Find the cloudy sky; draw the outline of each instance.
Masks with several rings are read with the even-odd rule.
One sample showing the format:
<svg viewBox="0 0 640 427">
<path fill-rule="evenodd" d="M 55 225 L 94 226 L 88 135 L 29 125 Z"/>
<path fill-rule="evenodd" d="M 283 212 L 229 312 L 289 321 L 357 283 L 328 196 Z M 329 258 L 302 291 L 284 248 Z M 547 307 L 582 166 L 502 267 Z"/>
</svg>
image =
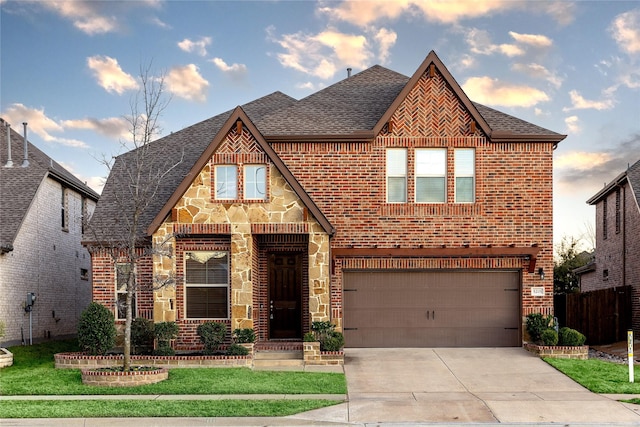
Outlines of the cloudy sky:
<svg viewBox="0 0 640 427">
<path fill-rule="evenodd" d="M 150 0 L 126 1 L 0 1 L 1 18 L 0 115 L 22 133 L 21 122 L 29 122 L 29 140 L 99 191 L 107 172 L 98 159 L 118 154 L 129 133 L 123 116 L 130 112 L 130 101 L 138 90 L 141 66 L 163 75 L 171 100 L 162 117 L 162 134 L 170 133 L 277 90 L 299 99 L 346 77 L 347 66 L 355 73 L 378 63 L 410 77 L 431 49 L 435 50 L 471 99 L 568 136 L 555 151 L 554 240 L 559 241 L 564 236 L 580 237 L 593 228 L 594 212 L 584 201 L 640 157 L 640 1 L 433 1 L 410 0 L 384 1 L 172 1 Z"/>
</svg>

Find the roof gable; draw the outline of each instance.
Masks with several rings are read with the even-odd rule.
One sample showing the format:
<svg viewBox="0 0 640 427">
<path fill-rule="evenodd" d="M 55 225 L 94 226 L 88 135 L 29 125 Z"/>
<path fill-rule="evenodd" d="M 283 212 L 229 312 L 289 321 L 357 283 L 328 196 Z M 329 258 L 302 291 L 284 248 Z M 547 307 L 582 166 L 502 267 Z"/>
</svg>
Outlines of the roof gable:
<svg viewBox="0 0 640 427">
<path fill-rule="evenodd" d="M 386 111 L 380 118 L 373 129 L 373 134 L 378 135 L 396 113 L 405 108 L 411 110 L 405 117 L 410 117 L 420 113 L 414 126 L 408 126 L 421 128 L 426 127 L 430 129 L 438 128 L 440 136 L 455 134 L 459 135 L 462 127 L 470 129 L 466 133 L 475 133 L 475 129 L 470 126 L 477 126 L 488 137 L 491 133 L 491 128 L 433 50 L 431 51 Z M 449 114 L 458 106 L 452 105 L 456 100 L 469 115 L 475 124 L 467 126 L 468 118 L 459 119 Z M 400 126 L 407 126 L 407 121 L 403 120 Z M 442 118 L 446 118 L 447 126 L 439 126 L 445 122 Z"/>
<path fill-rule="evenodd" d="M 152 221 L 147 231 L 148 236 L 154 233 L 188 189 L 194 179 L 206 165 L 211 158 L 221 147 L 224 151 L 228 151 L 227 136 L 233 131 L 233 127 L 241 127 L 246 126 L 248 131 L 253 137 L 252 142 L 244 141 L 238 138 L 240 145 L 250 145 L 245 147 L 245 151 L 251 152 L 258 148 L 263 151 L 273 163 L 296 194 L 327 234 L 334 234 L 334 228 L 310 197 L 305 191 L 273 149 L 266 141 L 260 132 L 241 107 L 236 107 L 227 119 L 213 139 L 200 156 Z M 251 147 L 251 143 L 256 143 L 258 147 Z"/>
<path fill-rule="evenodd" d="M 640 211 L 640 160 L 638 160 L 625 171 L 620 174 L 608 184 L 589 199 L 587 200 L 587 204 L 594 205 L 604 198 L 617 187 L 625 182 L 628 182 L 633 193 L 636 202 L 636 206 Z"/>
</svg>

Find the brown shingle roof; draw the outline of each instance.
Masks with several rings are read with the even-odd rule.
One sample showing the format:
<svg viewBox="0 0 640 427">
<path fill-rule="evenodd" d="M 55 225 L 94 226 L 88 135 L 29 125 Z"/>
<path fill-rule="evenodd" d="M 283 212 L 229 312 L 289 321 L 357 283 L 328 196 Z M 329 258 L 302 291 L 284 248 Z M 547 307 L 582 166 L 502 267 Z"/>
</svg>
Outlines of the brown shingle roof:
<svg viewBox="0 0 640 427">
<path fill-rule="evenodd" d="M 640 207 L 640 160 L 638 160 L 625 171 L 621 173 L 614 179 L 597 193 L 589 199 L 587 201 L 588 204 L 593 205 L 597 204 L 602 199 L 612 191 L 619 185 L 626 181 L 628 181 L 633 192 L 637 203 L 637 206 Z"/>
<path fill-rule="evenodd" d="M 24 137 L 11 128 L 10 133 L 13 167 L 6 167 L 8 158 L 6 122 L 0 118 L 0 247 L 8 248 L 12 246 L 41 182 L 48 176 L 58 181 L 93 200 L 98 200 L 98 194 L 72 174 L 28 141 L 28 154 L 29 166 L 22 168 L 24 145 Z"/>
</svg>

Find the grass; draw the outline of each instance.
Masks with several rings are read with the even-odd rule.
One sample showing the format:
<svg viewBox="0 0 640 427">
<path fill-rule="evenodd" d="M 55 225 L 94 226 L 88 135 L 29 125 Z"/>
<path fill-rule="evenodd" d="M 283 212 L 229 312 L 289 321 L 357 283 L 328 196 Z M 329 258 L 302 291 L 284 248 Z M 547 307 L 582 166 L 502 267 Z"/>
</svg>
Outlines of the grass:
<svg viewBox="0 0 640 427">
<path fill-rule="evenodd" d="M 346 381 L 343 374 L 327 373 L 253 371 L 247 368 L 182 368 L 170 370 L 168 380 L 155 384 L 125 388 L 88 386 L 82 384 L 80 371 L 76 369 L 55 369 L 53 355 L 59 352 L 78 351 L 77 341 L 55 341 L 31 346 L 16 346 L 9 349 L 14 355 L 14 366 L 3 368 L 0 377 L 0 396 L 27 395 L 104 395 L 243 394 L 346 394 Z M 286 400 L 234 400 L 154 401 L 143 400 L 36 400 L 0 401 L 0 412 L 4 418 L 19 417 L 29 414 L 36 418 L 75 417 L 121 417 L 132 416 L 145 417 L 168 416 L 200 417 L 251 416 L 282 416 L 332 405 L 339 402 L 314 399 Z"/>
<path fill-rule="evenodd" d="M 640 382 L 629 383 L 629 372 L 627 364 L 617 364 L 596 359 L 580 360 L 545 358 L 545 361 L 586 388 L 595 393 L 608 394 L 640 394 Z M 634 366 L 634 376 L 637 381 L 640 381 L 640 366 Z"/>
<path fill-rule="evenodd" d="M 71 400 L 11 401 L 0 401 L 0 412 L 3 418 L 86 418 L 121 417 L 266 417 L 285 416 L 333 405 L 340 402 L 325 400 L 310 400 L 186 400 L 176 401 L 168 400 L 164 401 L 152 400 Z"/>
</svg>

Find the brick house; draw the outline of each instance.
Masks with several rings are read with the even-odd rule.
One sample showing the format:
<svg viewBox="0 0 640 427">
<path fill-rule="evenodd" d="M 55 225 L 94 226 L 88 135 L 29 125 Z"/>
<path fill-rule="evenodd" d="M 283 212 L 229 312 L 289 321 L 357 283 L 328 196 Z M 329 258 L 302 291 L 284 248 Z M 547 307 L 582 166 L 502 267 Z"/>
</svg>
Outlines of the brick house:
<svg viewBox="0 0 640 427">
<path fill-rule="evenodd" d="M 230 328 L 253 327 L 260 342 L 301 339 L 312 321 L 329 320 L 345 333 L 347 347 L 518 346 L 522 344 L 523 316 L 533 312 L 553 312 L 552 207 L 552 160 L 554 148 L 564 136 L 471 101 L 433 51 L 410 78 L 376 65 L 298 101 L 276 92 L 154 141 L 154 150 L 184 160 L 171 170 L 144 218 L 143 240 L 147 246 L 169 239 L 174 257 L 149 257 L 138 264 L 138 283 L 148 283 L 154 275 L 176 278 L 175 286 L 138 292 L 136 313 L 158 321 L 177 321 L 181 329 L 176 349 L 199 348 L 196 325 L 211 320 L 226 322 Z M 92 251 L 94 299 L 116 311 L 116 265 L 102 250 Z M 118 227 L 118 212 L 113 203 L 118 191 L 109 178 L 91 223 L 107 231 Z M 125 161 L 129 152 L 115 161 Z"/>
<path fill-rule="evenodd" d="M 596 207 L 596 239 L 595 260 L 587 265 L 576 270 L 580 280 L 580 292 L 588 292 L 602 289 L 632 286 L 631 306 L 632 310 L 632 326 L 635 332 L 640 334 L 640 271 L 638 267 L 640 261 L 640 207 L 640 159 L 625 170 L 586 202 Z"/>
<path fill-rule="evenodd" d="M 6 327 L 5 346 L 37 340 L 75 335 L 80 314 L 91 300 L 90 255 L 82 245 L 83 219 L 92 213 L 99 196 L 94 191 L 32 144 L 27 141 L 25 124 L 24 135 L 20 135 L 12 129 L 8 123 L 0 118 L 0 321 L 4 322 Z M 31 312 L 31 337 L 29 314 L 24 308 L 28 293 L 34 293 L 37 298 Z"/>
</svg>

